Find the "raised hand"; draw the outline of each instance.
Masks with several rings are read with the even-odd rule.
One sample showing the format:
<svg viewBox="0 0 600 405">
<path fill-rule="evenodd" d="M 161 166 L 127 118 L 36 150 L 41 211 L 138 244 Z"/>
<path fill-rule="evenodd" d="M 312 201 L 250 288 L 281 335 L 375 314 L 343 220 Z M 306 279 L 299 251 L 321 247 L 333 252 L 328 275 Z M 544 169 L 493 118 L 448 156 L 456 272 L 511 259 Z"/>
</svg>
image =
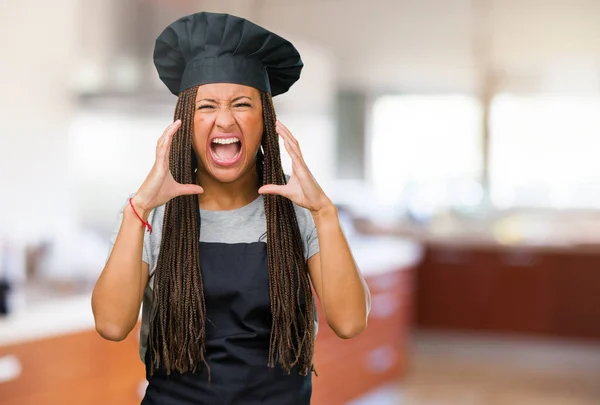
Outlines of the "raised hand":
<svg viewBox="0 0 600 405">
<path fill-rule="evenodd" d="M 305 208 L 316 214 L 323 209 L 329 207 L 333 204 L 316 181 L 303 159 L 301 151 L 298 142 L 291 133 L 281 122 L 277 121 L 276 126 L 277 133 L 281 136 L 284 141 L 284 145 L 292 160 L 292 173 L 288 182 L 286 185 L 264 185 L 257 191 L 261 194 L 276 194 L 287 198 L 296 204 Z"/>
<path fill-rule="evenodd" d="M 199 185 L 187 184 L 181 184 L 175 181 L 170 171 L 169 158 L 169 153 L 173 137 L 177 132 L 181 125 L 181 121 L 177 120 L 166 128 L 162 135 L 158 140 L 156 148 L 156 160 L 150 172 L 141 186 L 133 198 L 132 202 L 136 208 L 146 214 L 153 209 L 166 203 L 177 196 L 186 195 L 199 194 L 203 193 L 203 189 Z"/>
</svg>

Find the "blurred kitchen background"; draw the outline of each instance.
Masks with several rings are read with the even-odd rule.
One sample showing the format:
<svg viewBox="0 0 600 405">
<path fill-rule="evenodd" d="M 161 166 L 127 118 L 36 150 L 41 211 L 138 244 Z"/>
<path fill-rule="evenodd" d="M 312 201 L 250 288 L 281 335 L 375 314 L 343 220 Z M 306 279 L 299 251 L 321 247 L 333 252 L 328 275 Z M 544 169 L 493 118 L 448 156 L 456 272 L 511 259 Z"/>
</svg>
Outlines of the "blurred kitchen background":
<svg viewBox="0 0 600 405">
<path fill-rule="evenodd" d="M 180 16 L 199 11 L 221 11 L 241 15 L 294 41 L 306 62 L 302 77 L 289 93 L 275 99 L 278 115 L 298 139 L 311 171 L 340 209 L 344 229 L 374 297 L 369 327 L 358 339 L 340 341 L 325 326 L 318 330 L 314 405 L 408 404 L 413 405 L 575 405 L 600 404 L 600 23 L 600 1 L 596 0 L 95 0 L 5 0 L 0 3 L 1 64 L 0 101 L 0 405 L 93 404 L 131 405 L 139 402 L 145 386 L 143 366 L 137 354 L 138 330 L 120 344 L 104 341 L 96 335 L 90 306 L 90 291 L 107 258 L 109 234 L 118 227 L 117 214 L 129 194 L 136 191 L 153 164 L 155 141 L 173 118 L 175 99 L 158 79 L 152 61 L 153 41 L 165 26 Z M 287 153 L 282 157 L 286 170 L 292 170 Z"/>
</svg>

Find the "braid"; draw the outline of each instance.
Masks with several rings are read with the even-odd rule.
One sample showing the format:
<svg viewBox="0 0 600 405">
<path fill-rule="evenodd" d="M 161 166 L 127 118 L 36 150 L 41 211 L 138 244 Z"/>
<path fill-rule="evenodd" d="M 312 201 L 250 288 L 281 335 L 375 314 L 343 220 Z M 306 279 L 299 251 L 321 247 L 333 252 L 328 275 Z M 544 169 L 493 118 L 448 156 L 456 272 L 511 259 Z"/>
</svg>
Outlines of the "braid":
<svg viewBox="0 0 600 405">
<path fill-rule="evenodd" d="M 173 369 L 182 372 L 195 371 L 200 360 L 208 366 L 204 358 L 206 330 L 206 308 L 199 259 L 199 227 L 197 211 L 199 204 L 197 195 L 178 196 L 165 205 L 161 245 L 155 274 L 154 287 L 155 301 L 150 323 L 149 339 L 150 373 L 162 366 L 169 374 Z M 173 136 L 170 152 L 170 169 L 175 181 L 184 184 L 193 184 L 195 163 L 192 145 L 195 94 L 197 86 L 180 94 L 175 111 L 175 119 L 181 119 L 182 123 L 177 134 Z"/>
<path fill-rule="evenodd" d="M 315 306 L 307 266 L 304 255 L 302 240 L 293 204 L 290 200 L 280 196 L 266 194 L 264 200 L 267 223 L 267 245 L 271 307 L 273 318 L 269 356 L 269 366 L 273 367 L 277 356 L 282 367 L 288 374 L 293 366 L 299 365 L 300 374 L 305 375 L 311 370 L 314 350 L 314 336 Z M 280 185 L 287 184 L 280 159 L 279 136 L 276 132 L 276 116 L 271 96 L 263 92 L 262 96 L 264 123 L 264 132 L 262 140 L 262 147 L 264 151 L 263 184 L 273 184 Z M 304 309 L 302 303 L 304 297 Z"/>
<path fill-rule="evenodd" d="M 161 366 L 168 373 L 174 370 L 181 373 L 195 370 L 201 361 L 209 368 L 205 359 L 206 329 L 206 308 L 202 275 L 199 258 L 199 201 L 197 195 L 175 197 L 165 207 L 160 251 L 154 276 L 154 304 L 151 315 L 148 348 L 151 374 Z M 292 367 L 298 366 L 300 374 L 305 375 L 311 370 L 314 351 L 314 337 L 315 307 L 300 231 L 292 202 L 282 196 L 264 195 L 264 204 L 267 223 L 267 246 L 270 302 L 272 317 L 272 325 L 269 350 L 268 366 L 275 367 L 276 360 L 287 374 L 291 372 Z M 196 86 L 180 93 L 175 112 L 175 119 L 182 119 L 181 128 L 173 138 L 170 153 L 170 169 L 175 181 L 184 184 L 195 184 L 194 170 L 197 164 L 192 144 Z M 262 93 L 264 129 L 261 146 L 256 158 L 259 184 L 285 184 L 286 180 L 280 158 L 279 137 L 275 130 L 276 116 L 270 94 Z"/>
</svg>

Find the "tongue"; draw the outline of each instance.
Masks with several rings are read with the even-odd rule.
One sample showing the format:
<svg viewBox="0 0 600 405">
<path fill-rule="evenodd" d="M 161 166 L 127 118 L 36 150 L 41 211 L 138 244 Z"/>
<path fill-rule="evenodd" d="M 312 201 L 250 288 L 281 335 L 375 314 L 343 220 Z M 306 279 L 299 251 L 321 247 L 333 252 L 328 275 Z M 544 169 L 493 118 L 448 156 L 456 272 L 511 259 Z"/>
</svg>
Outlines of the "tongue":
<svg viewBox="0 0 600 405">
<path fill-rule="evenodd" d="M 238 151 L 238 145 L 235 143 L 231 144 L 213 144 L 212 148 L 215 153 L 220 160 L 232 160 Z"/>
</svg>

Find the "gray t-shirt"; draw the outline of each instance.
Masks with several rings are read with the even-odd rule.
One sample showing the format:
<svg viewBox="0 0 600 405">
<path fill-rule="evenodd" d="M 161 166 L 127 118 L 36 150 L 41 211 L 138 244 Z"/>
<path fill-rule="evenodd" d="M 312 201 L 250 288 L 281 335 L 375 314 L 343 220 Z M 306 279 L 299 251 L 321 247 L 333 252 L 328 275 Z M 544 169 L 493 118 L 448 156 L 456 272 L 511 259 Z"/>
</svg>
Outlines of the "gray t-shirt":
<svg viewBox="0 0 600 405">
<path fill-rule="evenodd" d="M 223 211 L 217 211 L 200 209 L 201 222 L 200 235 L 200 242 L 229 243 L 243 243 L 266 242 L 266 219 L 263 196 L 259 195 L 254 201 L 238 209 Z M 143 362 L 147 346 L 147 339 L 149 331 L 149 317 L 153 299 L 153 274 L 156 269 L 161 242 L 161 236 L 165 205 L 155 208 L 149 215 L 148 221 L 152 227 L 152 234 L 145 232 L 144 237 L 142 260 L 149 265 L 150 278 L 145 290 L 143 299 L 140 338 L 140 355 Z M 303 242 L 303 246 L 306 260 L 319 252 L 319 243 L 313 218 L 309 210 L 294 204 L 296 214 Z M 109 245 L 109 256 L 114 245 L 123 217 L 123 210 L 129 203 L 129 198 L 120 211 L 114 231 L 110 238 Z M 315 329 L 318 329 L 317 319 L 315 315 Z"/>
</svg>

